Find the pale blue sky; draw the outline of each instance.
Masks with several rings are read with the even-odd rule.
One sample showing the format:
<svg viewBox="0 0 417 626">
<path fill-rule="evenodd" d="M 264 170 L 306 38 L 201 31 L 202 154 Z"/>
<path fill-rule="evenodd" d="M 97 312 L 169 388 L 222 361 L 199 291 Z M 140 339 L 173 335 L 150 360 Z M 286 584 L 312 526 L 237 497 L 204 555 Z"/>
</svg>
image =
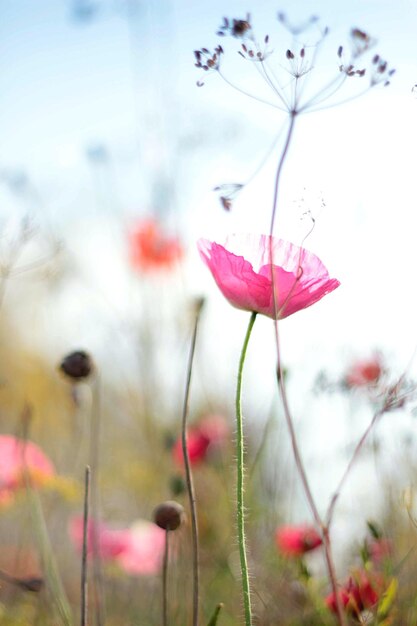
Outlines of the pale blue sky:
<svg viewBox="0 0 417 626">
<path fill-rule="evenodd" d="M 345 106 L 302 118 L 292 144 L 281 201 L 280 234 L 299 241 L 307 227 L 298 221 L 303 209 L 310 208 L 318 220 L 309 244 L 342 281 L 345 290 L 334 296 L 334 311 L 347 313 L 359 343 L 368 337 L 372 345 L 384 340 L 386 327 L 398 312 L 395 298 L 386 298 L 383 291 L 401 293 L 407 304 L 401 307 L 402 325 L 391 327 L 390 342 L 396 345 L 405 327 L 409 335 L 414 323 L 413 296 L 409 289 L 410 247 L 414 245 L 414 157 L 417 135 L 417 100 L 410 90 L 417 81 L 417 4 L 411 0 L 354 0 L 349 2 L 305 1 L 277 3 L 267 0 L 252 6 L 246 1 L 217 2 L 99 0 L 97 18 L 80 24 L 71 19 L 70 0 L 1 0 L 0 7 L 0 171 L 25 170 L 40 195 L 42 208 L 50 226 L 110 212 L 123 216 L 146 211 L 153 205 L 164 205 L 177 228 L 185 228 L 191 244 L 199 235 L 219 235 L 246 228 L 259 231 L 267 229 L 275 161 L 271 162 L 247 190 L 230 216 L 221 211 L 212 189 L 218 183 L 245 179 L 257 164 L 284 118 L 230 89 L 212 75 L 202 90 L 194 85 L 200 74 L 194 67 L 192 51 L 202 46 L 212 47 L 218 40 L 215 34 L 223 15 L 243 17 L 249 8 L 257 33 L 268 32 L 279 47 L 282 36 L 285 51 L 285 34 L 275 20 L 278 9 L 286 12 L 295 21 L 317 13 L 331 29 L 331 42 L 343 42 L 353 25 L 369 31 L 379 40 L 376 49 L 398 70 L 392 85 Z M 110 156 L 110 166 L 88 164 L 86 149 L 103 144 Z M 1 211 L 13 210 L 15 199 L 5 188 L 0 189 Z M 103 284 L 108 285 L 108 267 L 104 262 Z M 138 11 L 128 19 L 127 6 Z M 358 304 L 365 298 L 366 306 L 352 305 L 352 296 Z M 351 256 L 353 239 L 356 254 Z"/>
</svg>

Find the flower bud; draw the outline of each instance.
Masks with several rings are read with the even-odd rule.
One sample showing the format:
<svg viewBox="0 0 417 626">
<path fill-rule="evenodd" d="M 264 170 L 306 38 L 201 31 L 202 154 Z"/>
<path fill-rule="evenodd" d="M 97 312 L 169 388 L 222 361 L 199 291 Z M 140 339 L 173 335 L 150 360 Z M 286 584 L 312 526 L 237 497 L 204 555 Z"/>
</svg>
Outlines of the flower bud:
<svg viewBox="0 0 417 626">
<path fill-rule="evenodd" d="M 75 351 L 67 355 L 62 361 L 59 368 L 65 375 L 75 381 L 78 381 L 87 378 L 93 370 L 93 363 L 91 357 L 85 351 L 79 350 L 80 351 Z"/>
<path fill-rule="evenodd" d="M 183 507 L 175 501 L 167 501 L 162 503 L 155 508 L 153 515 L 154 522 L 161 528 L 165 530 L 176 530 L 180 526 L 184 519 L 185 515 Z"/>
<path fill-rule="evenodd" d="M 186 486 L 183 477 L 180 475 L 174 475 L 170 477 L 169 483 L 170 491 L 174 497 L 180 495 L 185 492 L 186 488 Z"/>
</svg>

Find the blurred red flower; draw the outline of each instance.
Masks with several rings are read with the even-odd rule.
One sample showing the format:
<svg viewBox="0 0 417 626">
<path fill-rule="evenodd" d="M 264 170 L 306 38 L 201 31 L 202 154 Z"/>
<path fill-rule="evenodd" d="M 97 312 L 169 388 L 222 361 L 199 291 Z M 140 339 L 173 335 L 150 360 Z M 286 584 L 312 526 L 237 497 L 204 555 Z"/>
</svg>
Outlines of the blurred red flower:
<svg viewBox="0 0 417 626">
<path fill-rule="evenodd" d="M 229 435 L 229 427 L 224 417 L 220 415 L 208 415 L 201 420 L 199 424 L 192 428 L 187 433 L 187 447 L 190 463 L 195 464 L 205 460 L 209 450 L 222 445 Z M 173 456 L 174 460 L 177 464 L 182 466 L 184 463 L 181 436 L 176 441 L 173 447 Z"/>
<path fill-rule="evenodd" d="M 380 378 L 383 372 L 383 366 L 381 358 L 379 355 L 375 355 L 367 359 L 359 360 L 351 365 L 345 375 L 344 380 L 345 385 L 350 388 L 368 386 L 376 384 Z"/>
<path fill-rule="evenodd" d="M 277 545 L 281 553 L 288 557 L 293 557 L 300 556 L 316 548 L 322 544 L 322 538 L 315 528 L 313 526 L 303 525 L 287 525 L 277 529 L 275 537 Z"/>
<path fill-rule="evenodd" d="M 19 439 L 11 435 L 0 435 L 0 504 L 7 504 L 11 502 L 16 491 L 25 486 L 25 473 L 26 471 L 33 487 L 40 486 L 46 482 L 48 478 L 55 475 L 55 470 L 52 463 L 37 445 L 30 441 Z"/>
<path fill-rule="evenodd" d="M 94 549 L 94 540 L 96 540 L 100 557 L 105 561 L 117 563 L 121 569 L 130 574 L 136 574 L 140 575 L 155 574 L 159 572 L 162 564 L 165 541 L 165 532 L 154 523 L 142 520 L 137 522 L 128 528 L 118 529 L 112 529 L 103 523 L 99 523 L 89 520 L 87 532 L 87 554 L 91 556 Z M 69 530 L 70 536 L 77 550 L 82 551 L 83 533 L 83 519 L 80 515 L 70 519 Z"/>
<path fill-rule="evenodd" d="M 356 615 L 360 614 L 363 610 L 371 608 L 377 604 L 384 588 L 383 580 L 381 576 L 361 570 L 351 577 L 348 581 L 339 591 L 340 602 L 347 612 Z M 332 611 L 337 613 L 336 598 L 335 593 L 330 593 L 325 600 L 327 607 Z"/>
<path fill-rule="evenodd" d="M 162 270 L 170 269 L 173 265 L 183 257 L 183 249 L 177 237 L 169 237 L 164 234 L 160 225 L 156 220 L 150 218 L 141 221 L 135 225 L 129 233 L 129 251 L 130 263 L 135 270 L 147 271 Z"/>
</svg>

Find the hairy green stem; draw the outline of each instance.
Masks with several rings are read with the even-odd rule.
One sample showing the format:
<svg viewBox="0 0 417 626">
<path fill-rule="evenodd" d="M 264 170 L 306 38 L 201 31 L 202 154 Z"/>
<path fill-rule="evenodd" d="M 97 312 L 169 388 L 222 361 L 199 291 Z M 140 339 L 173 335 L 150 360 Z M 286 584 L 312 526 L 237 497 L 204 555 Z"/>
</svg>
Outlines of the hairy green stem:
<svg viewBox="0 0 417 626">
<path fill-rule="evenodd" d="M 236 438 L 237 476 L 237 517 L 238 539 L 241 573 L 245 622 L 245 626 L 252 626 L 252 618 L 249 577 L 246 550 L 245 537 L 245 520 L 244 497 L 244 449 L 243 422 L 241 405 L 242 381 L 243 368 L 247 351 L 249 341 L 255 321 L 257 313 L 252 312 L 242 348 L 239 364 L 237 380 L 236 399 L 236 425 L 237 423 Z"/>
</svg>

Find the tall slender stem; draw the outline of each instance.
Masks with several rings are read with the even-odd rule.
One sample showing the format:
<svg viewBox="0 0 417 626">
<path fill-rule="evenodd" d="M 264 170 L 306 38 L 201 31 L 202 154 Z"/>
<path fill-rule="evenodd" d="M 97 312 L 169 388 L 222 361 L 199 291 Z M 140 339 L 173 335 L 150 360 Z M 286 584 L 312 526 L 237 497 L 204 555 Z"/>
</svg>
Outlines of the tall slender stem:
<svg viewBox="0 0 417 626">
<path fill-rule="evenodd" d="M 199 544 L 197 514 L 195 492 L 189 456 L 188 452 L 186 435 L 188 411 L 192 370 L 197 337 L 198 325 L 203 304 L 203 300 L 197 301 L 193 333 L 192 337 L 187 370 L 187 375 L 182 418 L 182 427 L 181 436 L 187 488 L 191 515 L 192 539 L 193 569 L 193 613 L 192 622 L 193 626 L 198 626 L 199 608 Z"/>
<path fill-rule="evenodd" d="M 104 591 L 104 587 L 101 558 L 98 534 L 98 529 L 100 521 L 99 469 L 100 461 L 100 438 L 101 425 L 100 380 L 98 374 L 97 377 L 93 382 L 92 395 L 92 411 L 90 429 L 90 448 L 89 452 L 91 472 L 91 509 L 93 521 L 92 546 L 93 575 L 94 585 L 96 617 L 96 626 L 104 626 L 105 620 Z"/>
<path fill-rule="evenodd" d="M 81 626 L 86 626 L 88 621 L 88 594 L 87 571 L 88 538 L 89 510 L 90 483 L 91 473 L 90 466 L 86 466 L 85 475 L 84 507 L 83 514 L 83 537 L 82 554 L 81 577 L 81 618 L 80 622 Z"/>
<path fill-rule="evenodd" d="M 167 626 L 168 622 L 168 604 L 167 581 L 168 566 L 169 556 L 169 531 L 167 528 L 165 531 L 165 543 L 163 559 L 162 578 L 162 626 Z"/>
<path fill-rule="evenodd" d="M 243 424 L 242 409 L 241 404 L 243 368 L 245 361 L 248 345 L 257 314 L 256 312 L 252 312 L 242 348 L 239 364 L 237 380 L 236 399 L 236 447 L 237 469 L 237 518 L 238 538 L 241 572 L 243 597 L 245 621 L 245 626 L 252 626 L 252 617 L 250 591 L 249 576 L 246 551 L 245 522 L 244 493 L 244 447 Z"/>
</svg>

